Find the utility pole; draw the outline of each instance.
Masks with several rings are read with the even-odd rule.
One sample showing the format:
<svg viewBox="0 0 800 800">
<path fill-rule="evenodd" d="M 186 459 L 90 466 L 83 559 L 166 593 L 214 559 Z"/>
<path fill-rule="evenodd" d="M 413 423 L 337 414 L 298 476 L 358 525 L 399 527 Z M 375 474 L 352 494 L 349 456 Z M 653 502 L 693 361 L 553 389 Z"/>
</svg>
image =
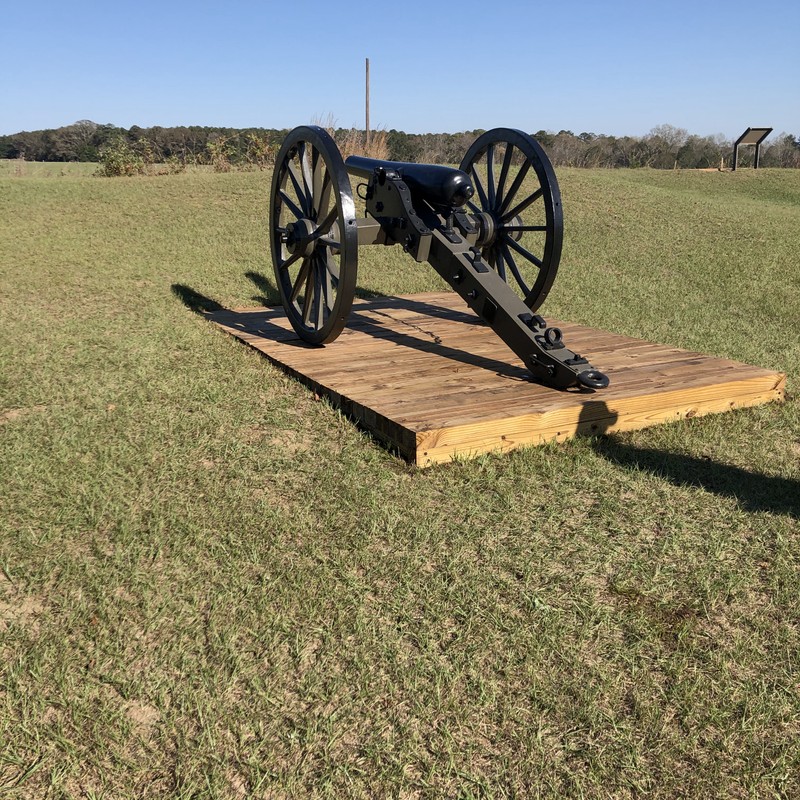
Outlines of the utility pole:
<svg viewBox="0 0 800 800">
<path fill-rule="evenodd" d="M 369 58 L 366 58 L 366 148 L 369 149 L 370 145 L 370 69 Z"/>
</svg>

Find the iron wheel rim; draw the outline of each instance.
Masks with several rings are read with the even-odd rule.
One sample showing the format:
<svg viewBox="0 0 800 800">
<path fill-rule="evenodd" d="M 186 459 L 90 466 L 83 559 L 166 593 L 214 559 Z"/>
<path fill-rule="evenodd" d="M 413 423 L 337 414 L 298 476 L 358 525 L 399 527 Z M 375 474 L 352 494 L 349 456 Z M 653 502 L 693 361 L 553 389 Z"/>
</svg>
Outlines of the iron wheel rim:
<svg viewBox="0 0 800 800">
<path fill-rule="evenodd" d="M 560 191 L 552 165 L 540 144 L 528 134 L 514 129 L 498 128 L 485 132 L 470 146 L 459 167 L 468 174 L 475 185 L 476 195 L 467 205 L 475 215 L 487 217 L 487 228 L 493 228 L 490 240 L 481 245 L 482 256 L 509 285 L 515 286 L 532 312 L 540 307 L 550 290 L 557 274 L 563 242 L 563 214 Z"/>
<path fill-rule="evenodd" d="M 274 272 L 281 299 L 293 328 L 303 340 L 313 344 L 328 344 L 341 334 L 351 309 L 356 286 L 358 235 L 350 180 L 337 146 L 328 133 L 318 126 L 300 126 L 288 134 L 276 158 L 270 197 L 270 238 Z"/>
</svg>

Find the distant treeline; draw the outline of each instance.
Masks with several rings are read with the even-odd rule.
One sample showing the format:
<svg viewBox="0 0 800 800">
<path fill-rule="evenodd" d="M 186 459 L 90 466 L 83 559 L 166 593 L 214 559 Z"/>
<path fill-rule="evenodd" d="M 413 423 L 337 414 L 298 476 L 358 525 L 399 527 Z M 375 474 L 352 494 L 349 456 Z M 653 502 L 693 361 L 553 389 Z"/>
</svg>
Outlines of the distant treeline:
<svg viewBox="0 0 800 800">
<path fill-rule="evenodd" d="M 288 130 L 257 128 L 241 129 L 197 126 L 125 128 L 83 120 L 64 127 L 0 136 L 0 158 L 21 158 L 38 161 L 102 161 L 105 150 L 120 146 L 144 153 L 152 160 L 183 164 L 216 164 L 222 156 L 232 165 L 266 166 L 278 150 Z M 731 164 L 734 143 L 721 136 L 699 136 L 669 125 L 661 125 L 641 137 L 626 136 L 620 137 L 584 132 L 577 134 L 564 129 L 556 133 L 540 130 L 532 135 L 541 143 L 556 166 L 592 167 L 708 168 Z M 410 134 L 392 129 L 379 131 L 389 159 L 436 163 L 459 163 L 470 144 L 484 131 L 479 130 L 450 134 Z M 761 150 L 761 166 L 800 167 L 800 137 L 785 133 L 771 135 Z M 352 141 L 364 141 L 363 130 L 336 128 L 333 134 L 344 151 Z M 740 163 L 746 165 L 752 157 L 753 148 L 741 148 Z"/>
</svg>

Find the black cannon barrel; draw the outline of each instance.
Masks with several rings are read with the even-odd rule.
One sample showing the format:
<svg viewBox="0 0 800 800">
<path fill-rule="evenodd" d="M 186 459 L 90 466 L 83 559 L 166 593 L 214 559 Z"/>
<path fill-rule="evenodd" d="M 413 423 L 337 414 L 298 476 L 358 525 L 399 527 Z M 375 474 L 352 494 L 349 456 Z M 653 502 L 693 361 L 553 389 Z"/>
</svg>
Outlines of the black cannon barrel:
<svg viewBox="0 0 800 800">
<path fill-rule="evenodd" d="M 350 173 L 366 179 L 370 179 L 377 168 L 398 172 L 408 187 L 412 195 L 425 200 L 435 206 L 446 207 L 461 207 L 474 195 L 474 188 L 468 175 L 459 169 L 446 166 L 382 160 L 353 155 L 346 158 L 345 165 Z"/>
</svg>

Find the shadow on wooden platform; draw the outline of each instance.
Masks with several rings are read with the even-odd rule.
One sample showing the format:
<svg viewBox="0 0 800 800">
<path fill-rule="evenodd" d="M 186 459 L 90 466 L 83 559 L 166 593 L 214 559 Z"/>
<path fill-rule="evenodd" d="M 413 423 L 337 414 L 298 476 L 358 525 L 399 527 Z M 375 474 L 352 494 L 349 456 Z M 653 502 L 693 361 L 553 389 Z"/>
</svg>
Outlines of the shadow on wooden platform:
<svg viewBox="0 0 800 800">
<path fill-rule="evenodd" d="M 781 373 L 555 320 L 571 349 L 586 353 L 594 366 L 609 375 L 612 386 L 599 392 L 549 389 L 531 381 L 521 362 L 485 324 L 464 307 L 459 297 L 450 292 L 356 301 L 347 326 L 339 338 L 327 347 L 312 346 L 297 338 L 281 307 L 225 310 L 195 297 L 195 309 L 226 331 L 262 352 L 274 363 L 318 393 L 419 466 L 463 457 L 588 434 L 637 429 L 664 422 L 784 399 L 785 376 Z"/>
</svg>

